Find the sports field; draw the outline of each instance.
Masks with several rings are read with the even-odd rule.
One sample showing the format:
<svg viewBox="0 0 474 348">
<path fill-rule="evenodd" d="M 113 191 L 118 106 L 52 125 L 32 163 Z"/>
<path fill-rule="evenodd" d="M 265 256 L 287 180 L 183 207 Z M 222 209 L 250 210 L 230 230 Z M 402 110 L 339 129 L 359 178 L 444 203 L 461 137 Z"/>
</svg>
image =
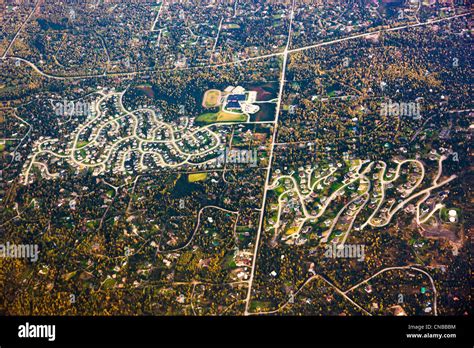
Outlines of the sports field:
<svg viewBox="0 0 474 348">
<path fill-rule="evenodd" d="M 243 114 L 230 113 L 220 110 L 222 111 L 220 111 L 216 113 L 208 113 L 202 114 L 196 118 L 196 122 L 204 123 L 227 122 L 244 122 L 247 120 L 247 116 Z"/>
<path fill-rule="evenodd" d="M 203 98 L 203 106 L 206 108 L 210 108 L 215 107 L 220 105 L 220 101 L 221 93 L 220 91 L 215 89 L 211 89 L 211 90 L 206 91 Z"/>
<path fill-rule="evenodd" d="M 204 180 L 207 178 L 207 173 L 196 173 L 194 174 L 189 174 L 188 177 L 188 181 L 191 182 L 203 181 Z"/>
</svg>

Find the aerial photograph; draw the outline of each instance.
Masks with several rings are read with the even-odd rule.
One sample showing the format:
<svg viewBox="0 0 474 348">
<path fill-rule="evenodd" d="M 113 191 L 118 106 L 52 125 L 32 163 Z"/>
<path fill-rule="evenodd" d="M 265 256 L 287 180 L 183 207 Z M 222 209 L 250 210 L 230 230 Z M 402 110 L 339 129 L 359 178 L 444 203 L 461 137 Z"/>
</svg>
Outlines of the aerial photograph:
<svg viewBox="0 0 474 348">
<path fill-rule="evenodd" d="M 473 220 L 472 167 L 474 35 L 473 0 L 0 0 L 0 327 L 0 344 L 70 343 L 66 330 L 86 341 L 85 332 L 103 332 L 109 344 L 133 334 L 135 340 L 146 339 L 143 329 L 156 337 L 181 335 L 190 341 L 210 323 L 233 339 L 250 338 L 249 331 L 265 333 L 262 341 L 278 340 L 297 342 L 298 336 L 331 335 L 333 343 L 360 334 L 360 340 L 390 339 L 392 343 L 453 344 L 466 338 L 472 303 L 472 234 Z"/>
</svg>

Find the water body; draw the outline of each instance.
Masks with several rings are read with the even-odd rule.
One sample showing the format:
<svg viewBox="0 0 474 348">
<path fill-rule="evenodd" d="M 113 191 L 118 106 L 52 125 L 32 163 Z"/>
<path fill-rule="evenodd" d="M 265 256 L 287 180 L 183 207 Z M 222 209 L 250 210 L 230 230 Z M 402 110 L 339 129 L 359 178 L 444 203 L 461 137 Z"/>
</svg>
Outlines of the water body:
<svg viewBox="0 0 474 348">
<path fill-rule="evenodd" d="M 259 103 L 260 110 L 256 113 L 252 115 L 250 115 L 250 121 L 254 122 L 255 121 L 272 121 L 275 119 L 276 107 L 276 103 Z"/>
</svg>

